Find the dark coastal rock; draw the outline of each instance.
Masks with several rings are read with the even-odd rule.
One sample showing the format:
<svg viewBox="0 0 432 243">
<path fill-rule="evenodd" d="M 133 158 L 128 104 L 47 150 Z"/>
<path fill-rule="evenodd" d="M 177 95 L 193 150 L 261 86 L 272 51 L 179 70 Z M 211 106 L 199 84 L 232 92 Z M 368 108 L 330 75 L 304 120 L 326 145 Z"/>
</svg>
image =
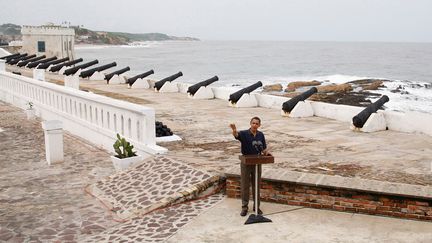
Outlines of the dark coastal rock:
<svg viewBox="0 0 432 243">
<path fill-rule="evenodd" d="M 378 97 L 381 95 L 379 94 L 370 93 L 364 92 L 341 92 L 337 93 L 319 93 L 315 94 L 309 98 L 310 100 L 335 104 L 339 104 L 364 107 L 370 104 L 371 104 L 371 102 L 370 98 L 373 97 Z"/>
<path fill-rule="evenodd" d="M 307 86 L 316 86 L 321 84 L 321 82 L 317 81 L 313 80 L 315 81 L 298 81 L 290 82 L 285 90 L 285 92 L 294 92 L 297 88 Z"/>
</svg>

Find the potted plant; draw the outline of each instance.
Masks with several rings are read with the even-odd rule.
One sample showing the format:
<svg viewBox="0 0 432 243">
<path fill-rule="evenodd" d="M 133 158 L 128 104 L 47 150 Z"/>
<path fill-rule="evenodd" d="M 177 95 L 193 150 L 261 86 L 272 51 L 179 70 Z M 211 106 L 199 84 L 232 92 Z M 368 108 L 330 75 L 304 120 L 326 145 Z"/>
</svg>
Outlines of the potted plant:
<svg viewBox="0 0 432 243">
<path fill-rule="evenodd" d="M 123 170 L 136 163 L 142 161 L 142 156 L 136 154 L 136 151 L 133 151 L 134 146 L 132 145 L 123 138 L 117 133 L 117 139 L 113 145 L 114 150 L 116 154 L 117 155 L 111 156 L 114 168 L 118 171 L 119 171 Z"/>
<path fill-rule="evenodd" d="M 33 106 L 33 103 L 30 101 L 26 103 L 28 107 L 27 108 L 25 111 L 28 120 L 36 118 L 35 117 L 35 110 L 33 108 L 34 104 Z"/>
</svg>

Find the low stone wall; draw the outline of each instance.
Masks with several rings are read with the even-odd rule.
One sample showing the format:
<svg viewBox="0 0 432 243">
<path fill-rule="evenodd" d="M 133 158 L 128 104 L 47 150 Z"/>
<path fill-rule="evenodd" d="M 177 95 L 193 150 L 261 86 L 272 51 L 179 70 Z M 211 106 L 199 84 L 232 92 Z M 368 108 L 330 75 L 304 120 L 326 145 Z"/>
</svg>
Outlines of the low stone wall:
<svg viewBox="0 0 432 243">
<path fill-rule="evenodd" d="M 388 216 L 402 218 L 425 220 L 432 220 L 432 205 L 431 188 L 427 186 L 420 186 L 361 179 L 336 176 L 313 174 L 289 171 L 285 176 L 287 180 L 278 180 L 270 178 L 269 171 L 264 171 L 261 187 L 261 200 L 271 202 L 322 209 L 327 209 L 346 212 Z M 234 168 L 226 176 L 226 192 L 228 197 L 235 198 L 240 198 L 240 176 Z M 281 173 L 277 172 L 275 177 L 285 177 Z M 352 179 L 352 184 L 348 181 Z M 380 190 L 375 190 L 379 188 L 383 188 Z"/>
</svg>

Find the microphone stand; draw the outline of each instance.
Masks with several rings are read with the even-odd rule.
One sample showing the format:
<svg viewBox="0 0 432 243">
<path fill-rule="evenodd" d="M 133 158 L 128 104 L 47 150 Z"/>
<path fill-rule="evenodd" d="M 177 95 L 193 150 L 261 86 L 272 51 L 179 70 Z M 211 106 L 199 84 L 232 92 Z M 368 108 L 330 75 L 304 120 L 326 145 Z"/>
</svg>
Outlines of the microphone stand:
<svg viewBox="0 0 432 243">
<path fill-rule="evenodd" d="M 259 204 L 258 186 L 259 188 L 258 181 L 258 175 L 259 167 L 258 169 L 259 164 L 255 164 L 255 214 L 251 214 L 244 224 L 249 224 L 260 223 L 271 222 L 273 221 L 263 216 L 258 214 L 259 206 L 260 202 Z M 259 153 L 259 154 L 257 155 L 262 156 L 262 149 L 260 150 L 257 145 L 255 147 Z"/>
</svg>

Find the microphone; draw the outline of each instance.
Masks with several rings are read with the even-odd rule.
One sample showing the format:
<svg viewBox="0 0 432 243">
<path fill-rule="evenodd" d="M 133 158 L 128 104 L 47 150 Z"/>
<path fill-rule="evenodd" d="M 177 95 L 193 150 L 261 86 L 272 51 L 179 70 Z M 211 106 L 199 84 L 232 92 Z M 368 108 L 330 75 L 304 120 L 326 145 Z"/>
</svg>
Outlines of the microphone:
<svg viewBox="0 0 432 243">
<path fill-rule="evenodd" d="M 256 140 L 252 141 L 252 146 L 254 146 L 254 147 L 259 154 L 261 154 L 263 150 L 263 145 L 261 141 L 254 141 Z"/>
<path fill-rule="evenodd" d="M 263 149 L 264 151 L 263 144 L 261 141 L 256 142 L 258 143 L 259 151 L 260 154 L 262 154 Z"/>
</svg>

